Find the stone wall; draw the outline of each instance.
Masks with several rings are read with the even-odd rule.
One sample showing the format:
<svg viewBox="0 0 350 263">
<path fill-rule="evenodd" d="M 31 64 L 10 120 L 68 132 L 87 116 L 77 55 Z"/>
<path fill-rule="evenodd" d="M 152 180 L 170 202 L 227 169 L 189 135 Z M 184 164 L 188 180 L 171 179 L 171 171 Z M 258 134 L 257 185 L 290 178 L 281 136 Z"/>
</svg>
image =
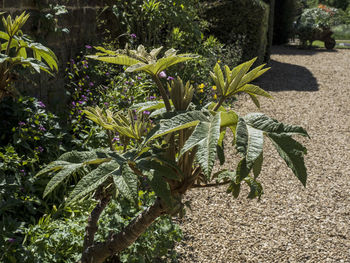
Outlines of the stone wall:
<svg viewBox="0 0 350 263">
<path fill-rule="evenodd" d="M 40 75 L 27 75 L 17 84 L 19 89 L 22 93 L 38 97 L 48 103 L 50 109 L 55 111 L 61 109 L 65 102 L 64 79 L 64 71 L 68 61 L 76 55 L 85 45 L 94 43 L 97 38 L 96 31 L 96 16 L 98 11 L 103 5 L 101 0 L 6 0 L 0 0 L 0 9 L 12 15 L 16 15 L 24 11 L 28 11 L 31 15 L 30 20 L 26 23 L 25 32 L 53 50 L 59 59 L 60 70 L 56 77 L 51 77 L 44 73 Z M 47 22 L 44 18 L 45 14 L 50 11 L 48 7 L 57 4 L 66 6 L 68 13 L 58 16 L 58 24 L 60 28 L 65 28 L 69 29 L 69 33 L 55 32 L 49 29 Z"/>
</svg>

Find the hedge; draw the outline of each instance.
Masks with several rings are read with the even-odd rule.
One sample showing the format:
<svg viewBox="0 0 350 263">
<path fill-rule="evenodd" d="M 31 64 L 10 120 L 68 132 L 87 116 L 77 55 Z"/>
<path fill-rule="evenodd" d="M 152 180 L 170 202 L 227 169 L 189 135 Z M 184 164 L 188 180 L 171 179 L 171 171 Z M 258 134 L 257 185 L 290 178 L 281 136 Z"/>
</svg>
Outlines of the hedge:
<svg viewBox="0 0 350 263">
<path fill-rule="evenodd" d="M 215 36 L 223 43 L 227 44 L 236 43 L 236 39 L 241 39 L 243 54 L 241 60 L 244 61 L 257 56 L 259 57 L 257 63 L 262 63 L 265 59 L 265 55 L 267 50 L 268 42 L 269 8 L 268 4 L 260 0 L 237 0 L 213 1 L 203 1 L 201 14 L 202 18 L 208 22 L 208 26 L 207 33 Z M 242 36 L 244 40 L 242 42 Z"/>
</svg>

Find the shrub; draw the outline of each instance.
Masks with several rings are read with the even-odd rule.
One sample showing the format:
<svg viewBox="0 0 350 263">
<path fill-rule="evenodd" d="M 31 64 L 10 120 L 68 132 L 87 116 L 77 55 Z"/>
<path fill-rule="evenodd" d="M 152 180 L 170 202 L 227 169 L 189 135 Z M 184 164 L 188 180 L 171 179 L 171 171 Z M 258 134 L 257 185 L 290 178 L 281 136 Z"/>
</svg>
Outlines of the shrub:
<svg viewBox="0 0 350 263">
<path fill-rule="evenodd" d="M 125 250 L 137 240 L 156 219 L 164 215 L 174 216 L 183 214 L 186 203 L 181 202 L 183 195 L 192 188 L 213 187 L 220 185 L 228 185 L 227 192 L 237 198 L 240 192 L 241 184 L 246 183 L 250 189 L 249 198 L 261 197 L 262 187 L 258 180 L 263 161 L 263 149 L 264 135 L 271 140 L 278 152 L 304 186 L 307 178 L 303 157 L 307 149 L 291 137 L 294 135 L 308 136 L 307 132 L 299 126 L 283 124 L 261 113 L 254 113 L 241 117 L 232 109 L 224 107 L 224 103 L 236 94 L 242 92 L 247 93 L 256 105 L 260 105 L 257 96 L 271 97 L 267 92 L 249 83 L 266 71 L 263 65 L 249 71 L 256 59 L 253 59 L 234 68 L 224 67 L 225 76 L 218 62 L 210 74 L 216 86 L 218 100 L 203 107 L 191 103 L 195 89 L 190 82 L 185 83 L 178 77 L 168 82 L 164 79 L 164 71 L 171 66 L 194 59 L 194 54 L 178 54 L 172 49 L 165 52 L 163 58 L 157 59 L 161 48 L 147 52 L 143 45 L 134 50 L 104 50 L 88 58 L 126 66 L 126 72 L 145 72 L 152 78 L 161 95 L 161 100 L 142 103 L 132 107 L 140 113 L 151 111 L 149 118 L 134 118 L 135 114 L 125 114 L 97 107 L 84 110 L 90 119 L 105 129 L 117 133 L 124 138 L 122 148 L 112 149 L 101 148 L 91 151 L 80 152 L 76 151 L 66 153 L 39 172 L 37 176 L 49 173 L 53 175 L 45 190 L 44 195 L 48 196 L 62 183 L 78 173 L 83 175 L 66 200 L 66 205 L 71 205 L 86 197 L 93 198 L 98 203 L 89 215 L 82 251 L 82 262 L 102 262 L 108 258 Z M 130 211 L 134 211 L 126 226 L 110 233 L 102 242 L 94 242 L 99 218 L 103 211 L 115 197 L 127 200 Z M 241 158 L 235 170 L 220 170 L 216 173 L 212 173 L 216 157 L 222 165 L 225 161 L 224 150 L 226 130 L 232 131 L 233 142 Z M 146 205 L 139 213 L 133 209 L 140 207 L 140 191 L 154 191 L 156 198 L 150 205 Z"/>
<path fill-rule="evenodd" d="M 201 17 L 208 22 L 208 33 L 213 35 L 218 38 L 220 42 L 231 45 L 236 43 L 237 39 L 244 38 L 244 41 L 239 43 L 243 52 L 240 62 L 250 59 L 254 57 L 259 56 L 258 63 L 262 62 L 266 53 L 267 41 L 268 22 L 269 6 L 261 0 L 251 0 L 249 1 L 241 0 L 239 1 L 205 1 L 203 4 Z"/>
<path fill-rule="evenodd" d="M 54 53 L 48 48 L 39 43 L 33 42 L 28 36 L 23 34 L 22 28 L 30 16 L 24 12 L 22 14 L 14 19 L 9 15 L 6 19 L 2 18 L 3 25 L 5 31 L 0 31 L 0 38 L 5 41 L 1 43 L 0 58 L 0 101 L 7 96 L 14 96 L 17 92 L 12 84 L 17 78 L 15 71 L 17 67 L 21 66 L 24 68 L 28 67 L 37 72 L 44 71 L 51 74 L 51 72 L 58 70 L 57 59 Z M 29 51 L 34 55 L 32 57 L 28 56 L 27 50 Z"/>
<path fill-rule="evenodd" d="M 26 256 L 27 262 L 57 262 L 65 263 L 78 261 L 81 255 L 81 251 L 83 247 L 83 239 L 85 231 L 85 227 L 89 214 L 97 203 L 89 200 L 86 200 L 80 204 L 72 207 L 67 207 L 62 211 L 55 209 L 49 214 L 42 217 L 36 225 L 32 225 L 25 230 L 26 236 L 24 243 L 25 247 L 28 252 Z M 173 249 L 175 242 L 180 240 L 182 235 L 178 226 L 172 222 L 171 217 L 164 217 L 158 219 L 134 244 L 118 256 L 118 262 L 173 262 L 176 255 Z M 137 207 L 130 207 L 127 201 L 122 199 L 110 202 L 101 215 L 99 224 L 100 226 L 96 234 L 96 241 L 102 241 L 107 238 L 111 231 L 122 228 L 129 223 L 135 213 L 139 213 L 143 208 L 150 204 L 155 200 L 154 193 L 139 191 L 140 205 Z"/>
<path fill-rule="evenodd" d="M 0 104 L 0 209 L 0 248 L 1 246 L 0 258 L 0 262 L 20 262 L 26 253 L 21 245 L 23 238 L 23 228 L 30 224 L 34 224 L 46 211 L 47 207 L 53 203 L 62 201 L 59 197 L 46 202 L 42 200 L 43 188 L 47 182 L 44 177 L 36 181 L 34 175 L 44 163 L 48 163 L 58 157 L 65 149 L 63 148 L 64 140 L 64 134 L 59 124 L 56 116 L 46 111 L 45 106 L 42 102 L 34 98 L 26 97 L 22 97 L 15 99 L 7 96 Z"/>
</svg>

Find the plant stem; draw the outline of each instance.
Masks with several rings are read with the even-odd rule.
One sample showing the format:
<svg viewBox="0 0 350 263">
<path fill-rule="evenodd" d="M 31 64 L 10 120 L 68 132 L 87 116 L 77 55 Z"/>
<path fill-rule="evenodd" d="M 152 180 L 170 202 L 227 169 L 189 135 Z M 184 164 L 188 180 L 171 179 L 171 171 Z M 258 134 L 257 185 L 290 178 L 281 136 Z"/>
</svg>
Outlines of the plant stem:
<svg viewBox="0 0 350 263">
<path fill-rule="evenodd" d="M 148 227 L 160 216 L 166 212 L 159 198 L 158 198 L 153 205 L 147 208 L 140 214 L 131 221 L 128 226 L 127 226 L 118 233 L 116 233 L 110 236 L 106 242 L 99 243 L 92 245 L 85 250 L 83 252 L 81 263 L 101 263 L 105 261 L 108 257 L 118 253 L 125 249 L 135 242 L 141 234 L 145 232 Z"/>
<path fill-rule="evenodd" d="M 225 101 L 225 97 L 223 96 L 221 96 L 219 101 L 217 103 L 213 109 L 213 111 L 217 111 L 223 103 Z"/>
<path fill-rule="evenodd" d="M 109 202 L 110 201 L 110 197 L 103 197 L 92 211 L 88 219 L 88 223 L 86 227 L 86 233 L 84 239 L 83 247 L 83 251 L 84 251 L 93 244 L 95 235 L 98 229 L 97 223 L 101 214 Z M 82 258 L 82 261 L 86 260 Z"/>
<path fill-rule="evenodd" d="M 171 107 L 169 99 L 163 86 L 158 76 L 156 75 L 152 75 L 152 77 L 158 88 L 160 92 L 164 102 L 167 112 L 169 112 L 171 111 Z"/>
</svg>

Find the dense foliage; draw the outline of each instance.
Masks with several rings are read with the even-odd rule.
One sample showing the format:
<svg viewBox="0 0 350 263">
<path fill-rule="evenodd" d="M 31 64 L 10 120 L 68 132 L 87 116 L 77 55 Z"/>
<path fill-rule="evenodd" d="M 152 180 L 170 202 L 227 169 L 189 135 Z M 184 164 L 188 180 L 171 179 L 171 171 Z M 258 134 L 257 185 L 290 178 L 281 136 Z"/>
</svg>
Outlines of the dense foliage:
<svg viewBox="0 0 350 263">
<path fill-rule="evenodd" d="M 83 262 L 97 251 L 97 261 L 108 257 L 110 261 L 131 262 L 175 262 L 174 242 L 181 239 L 181 231 L 173 221 L 173 216 L 182 216 L 189 204 L 182 201 L 183 194 L 192 188 L 228 185 L 227 192 L 238 198 L 242 184 L 247 184 L 250 189 L 249 198 L 261 197 L 263 190 L 258 178 L 263 160 L 263 145 L 264 135 L 272 141 L 280 155 L 302 183 L 306 184 L 306 170 L 303 159 L 306 149 L 290 135 L 308 135 L 301 127 L 283 124 L 260 113 L 240 117 L 233 104 L 238 93 L 246 93 L 259 108 L 258 96 L 271 97 L 267 92 L 250 83 L 266 71 L 263 65 L 251 70 L 256 58 L 237 66 L 241 61 L 266 52 L 268 5 L 259 0 L 233 2 L 225 1 L 226 6 L 200 5 L 202 1 L 108 0 L 100 16 L 100 29 L 105 28 L 105 39 L 112 40 L 111 44 L 96 48 L 98 53 L 92 55 L 93 46 L 87 45 L 79 56 L 69 61 L 65 72 L 69 104 L 65 109 L 69 118 L 59 118 L 47 111 L 45 103 L 33 98 L 26 97 L 4 98 L 0 105 L 0 262 L 75 262 L 81 258 Z M 14 69 L 19 65 L 49 72 L 57 70 L 57 59 L 51 50 L 31 40 L 19 30 L 29 17 L 23 13 L 20 17 L 4 19 L 5 32 L 1 32 L 3 60 L 1 66 L 8 83 L 16 81 Z M 234 169 L 212 173 L 215 160 L 225 163 L 224 149 L 226 133 L 233 133 L 232 142 L 241 158 Z M 41 18 L 46 27 L 37 39 L 45 38 L 48 32 L 57 30 L 57 17 L 68 12 L 63 5 L 49 6 L 45 5 L 45 13 Z M 104 245 L 115 246 L 114 239 L 124 246 L 105 253 Z M 168 52 L 159 47 L 149 52 L 140 43 L 150 46 L 166 45 Z M 6 94 L 16 94 L 12 86 L 6 85 Z M 178 54 L 172 47 L 184 52 L 193 52 L 200 55 Z M 126 45 L 126 49 L 111 50 Z M 198 15 L 202 6 L 206 11 Z M 126 233 L 125 237 L 119 236 L 122 231 Z M 230 15 L 224 17 L 220 10 Z M 218 33 L 216 38 L 209 33 Z"/>
<path fill-rule="evenodd" d="M 330 8 L 326 6 L 322 6 L 315 8 L 305 9 L 301 15 L 298 21 L 296 28 L 297 35 L 298 35 L 302 45 L 306 46 L 308 40 L 310 46 L 314 40 L 322 38 L 322 35 L 326 34 L 331 31 L 331 27 L 341 23 L 341 18 L 339 15 L 338 10 L 334 8 Z"/>
<path fill-rule="evenodd" d="M 301 0 L 293 0 L 279 1 L 275 1 L 275 5 L 273 33 L 274 34 L 273 39 L 273 43 L 278 45 L 288 43 L 290 38 L 294 37 L 295 33 L 295 28 L 294 23 L 299 15 L 300 15 L 304 6 Z"/>
<path fill-rule="evenodd" d="M 16 16 L 14 20 L 9 14 L 6 19 L 2 17 L 3 26 L 5 31 L 0 31 L 1 46 L 0 57 L 0 101 L 7 96 L 13 96 L 17 93 L 12 83 L 17 79 L 15 69 L 20 66 L 25 68 L 28 67 L 39 73 L 42 71 L 52 74 L 51 72 L 58 70 L 57 59 L 54 53 L 48 48 L 39 43 L 33 41 L 26 35 L 21 30 L 30 16 L 24 12 L 20 16 Z M 28 54 L 27 50 L 32 52 L 32 57 Z"/>
<path fill-rule="evenodd" d="M 263 62 L 265 56 L 267 45 L 267 36 L 269 17 L 269 5 L 260 0 L 253 0 L 247 1 L 243 0 L 235 1 L 215 1 L 203 1 L 201 9 L 201 17 L 207 22 L 207 32 L 213 35 L 223 43 L 241 47 L 235 55 L 236 59 L 239 63 L 257 56 L 259 64 Z"/>
<path fill-rule="evenodd" d="M 43 169 L 37 176 L 48 174 L 53 175 L 44 192 L 44 196 L 49 196 L 61 185 L 73 176 L 79 180 L 65 202 L 68 207 L 87 197 L 97 202 L 88 219 L 82 250 L 82 262 L 102 262 L 109 257 L 122 252 L 135 242 L 155 220 L 165 214 L 169 215 L 182 214 L 186 205 L 182 201 L 182 195 L 192 188 L 228 184 L 227 192 L 238 198 L 242 182 L 250 187 L 249 198 L 261 197 L 262 187 L 258 180 L 263 160 L 263 147 L 264 135 L 270 139 L 280 155 L 302 183 L 306 184 L 306 170 L 303 159 L 307 149 L 290 136 L 295 135 L 309 136 L 302 127 L 283 124 L 260 113 L 254 113 L 241 117 L 232 109 L 224 107 L 224 102 L 238 93 L 247 93 L 259 108 L 258 96 L 271 97 L 267 92 L 250 83 L 266 71 L 263 65 L 249 71 L 256 59 L 251 60 L 232 69 L 225 65 L 223 73 L 220 65 L 217 63 L 210 75 L 215 84 L 218 100 L 203 107 L 192 103 L 194 88 L 189 81 L 185 84 L 180 77 L 165 81 L 165 70 L 174 65 L 194 59 L 192 54 L 179 54 L 173 49 L 166 50 L 162 58 L 157 59 L 163 48 L 154 49 L 148 53 L 141 44 L 136 50 L 127 49 L 114 51 L 97 46 L 98 53 L 87 57 L 101 61 L 126 66 L 126 72 L 143 72 L 149 75 L 156 85 L 161 96 L 160 100 L 141 103 L 133 106 L 136 111 L 115 111 L 98 107 L 90 107 L 83 111 L 94 122 L 106 130 L 118 134 L 123 147 L 119 148 L 111 144 L 109 149 L 103 148 L 80 152 L 74 151 L 66 153 Z M 139 190 L 155 192 L 157 198 L 139 213 L 135 213 L 132 220 L 123 228 L 113 230 L 103 242 L 96 243 L 95 239 L 99 218 L 112 199 L 127 200 L 130 207 L 138 207 L 140 202 Z M 235 170 L 221 170 L 213 175 L 212 171 L 217 157 L 221 164 L 225 162 L 224 151 L 225 137 L 227 128 L 232 132 L 234 144 L 241 158 Z M 149 112 L 147 117 L 143 116 L 145 111 Z"/>
</svg>

